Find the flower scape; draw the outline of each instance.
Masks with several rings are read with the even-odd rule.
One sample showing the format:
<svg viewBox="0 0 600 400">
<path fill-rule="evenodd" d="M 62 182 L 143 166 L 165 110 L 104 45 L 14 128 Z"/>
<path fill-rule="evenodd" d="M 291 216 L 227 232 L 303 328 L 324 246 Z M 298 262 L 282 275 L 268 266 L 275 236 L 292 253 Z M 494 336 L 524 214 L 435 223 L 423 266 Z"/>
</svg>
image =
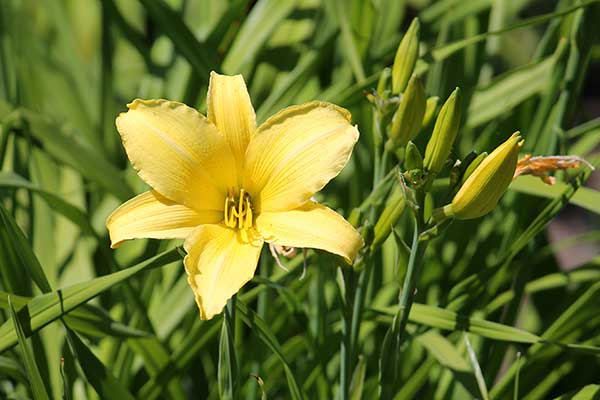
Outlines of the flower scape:
<svg viewBox="0 0 600 400">
<path fill-rule="evenodd" d="M 187 255 L 184 264 L 202 319 L 209 319 L 221 312 L 229 298 L 254 276 L 263 242 L 290 247 L 322 249 L 342 257 L 348 265 L 352 263 L 363 243 L 361 236 L 344 218 L 329 208 L 314 201 L 311 197 L 340 172 L 346 164 L 359 137 L 358 129 L 350 123 L 351 117 L 348 111 L 331 103 L 313 102 L 284 109 L 256 127 L 255 113 L 242 76 L 226 76 L 212 72 L 210 78 L 207 102 L 207 117 L 184 104 L 165 100 L 135 100 L 128 105 L 129 111 L 118 116 L 116 124 L 129 159 L 139 175 L 153 189 L 128 201 L 112 213 L 107 221 L 112 247 L 116 247 L 126 240 L 141 238 L 182 238 Z"/>
</svg>

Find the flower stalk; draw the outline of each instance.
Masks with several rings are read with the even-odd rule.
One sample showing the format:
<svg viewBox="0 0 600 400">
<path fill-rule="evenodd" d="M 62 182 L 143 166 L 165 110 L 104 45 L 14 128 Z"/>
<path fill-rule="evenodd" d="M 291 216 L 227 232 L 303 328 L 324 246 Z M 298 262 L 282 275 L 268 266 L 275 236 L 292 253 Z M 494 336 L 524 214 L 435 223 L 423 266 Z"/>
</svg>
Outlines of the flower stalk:
<svg viewBox="0 0 600 400">
<path fill-rule="evenodd" d="M 423 258 L 428 243 L 427 239 L 422 240 L 422 234 L 425 229 L 422 213 L 424 203 L 422 193 L 418 193 L 418 197 L 420 197 L 419 206 L 416 210 L 415 214 L 413 235 L 408 262 L 401 290 L 399 294 L 398 311 L 385 337 L 381 352 L 380 361 L 380 378 L 379 397 L 382 399 L 390 399 L 394 396 L 400 368 L 400 354 L 403 341 L 410 312 L 416 293 L 416 286 L 420 273 Z"/>
<path fill-rule="evenodd" d="M 340 349 L 341 360 L 340 371 L 340 399 L 345 400 L 349 398 L 350 377 L 357 357 L 357 344 L 365 300 L 366 290 L 372 275 L 372 268 L 355 268 L 359 270 L 343 271 L 346 288 L 345 311 L 342 317 L 342 332 L 343 338 Z M 383 146 L 381 140 L 375 140 L 374 153 L 374 163 L 372 193 L 378 191 L 381 182 L 388 178 L 385 174 L 390 153 L 388 149 Z M 373 134 L 376 139 L 383 137 L 382 126 L 383 115 L 377 111 L 373 114 Z M 374 223 L 376 216 L 376 207 L 371 204 L 367 221 Z M 369 250 L 362 261 L 367 266 L 371 264 L 370 259 L 373 252 Z"/>
</svg>

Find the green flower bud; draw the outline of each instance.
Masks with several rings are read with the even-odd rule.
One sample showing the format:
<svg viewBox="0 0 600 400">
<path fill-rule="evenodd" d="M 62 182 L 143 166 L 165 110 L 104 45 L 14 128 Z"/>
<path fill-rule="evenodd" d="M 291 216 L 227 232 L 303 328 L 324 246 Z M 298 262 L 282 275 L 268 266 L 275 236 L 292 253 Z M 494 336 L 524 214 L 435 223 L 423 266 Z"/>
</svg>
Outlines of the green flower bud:
<svg viewBox="0 0 600 400">
<path fill-rule="evenodd" d="M 387 90 L 390 78 L 391 78 L 391 72 L 390 68 L 385 67 L 382 71 L 379 78 L 377 87 L 377 91 L 381 97 L 387 98 Z"/>
<path fill-rule="evenodd" d="M 389 133 L 390 138 L 395 147 L 405 146 L 409 141 L 414 139 L 421 129 L 426 106 L 425 90 L 420 77 L 413 76 L 410 80 L 407 88 L 403 95 L 399 106 L 392 120 L 392 124 Z"/>
<path fill-rule="evenodd" d="M 462 176 L 461 181 L 461 185 L 463 185 L 481 163 L 487 156 L 489 154 L 486 152 L 482 152 L 484 153 L 479 154 L 468 166 Z"/>
<path fill-rule="evenodd" d="M 423 167 L 423 159 L 416 145 L 410 140 L 406 146 L 405 151 L 404 166 L 406 170 L 415 170 L 413 169 L 421 170 Z"/>
<path fill-rule="evenodd" d="M 402 214 L 405 208 L 406 203 L 402 194 L 400 186 L 396 185 L 392 190 L 392 191 L 386 202 L 385 207 L 374 227 L 374 238 L 371 246 L 374 248 L 385 241 L 391 232 L 392 227 L 393 227 L 398 219 Z"/>
<path fill-rule="evenodd" d="M 392 72 L 392 90 L 395 95 L 403 92 L 413 72 L 419 53 L 419 35 L 420 25 L 418 20 L 416 17 L 412 22 L 400 43 L 395 56 Z"/>
<path fill-rule="evenodd" d="M 432 135 L 427 145 L 425 153 L 424 164 L 425 169 L 436 174 L 440 172 L 449 156 L 459 128 L 461 112 L 460 111 L 460 91 L 457 87 L 443 105 L 437 118 Z"/>
<path fill-rule="evenodd" d="M 423 118 L 422 127 L 425 127 L 429 125 L 429 124 L 432 120 L 435 114 L 439 100 L 439 96 L 432 96 L 434 97 L 429 97 L 426 102 L 426 106 L 425 113 Z"/>
<path fill-rule="evenodd" d="M 521 137 L 517 131 L 511 137 L 498 147 L 479 164 L 467 179 L 453 199 L 451 203 L 441 208 L 434 210 L 434 219 L 440 220 L 450 216 L 459 219 L 471 219 L 481 217 L 494 209 L 511 182 L 517 165 L 519 150 L 523 142 Z"/>
</svg>

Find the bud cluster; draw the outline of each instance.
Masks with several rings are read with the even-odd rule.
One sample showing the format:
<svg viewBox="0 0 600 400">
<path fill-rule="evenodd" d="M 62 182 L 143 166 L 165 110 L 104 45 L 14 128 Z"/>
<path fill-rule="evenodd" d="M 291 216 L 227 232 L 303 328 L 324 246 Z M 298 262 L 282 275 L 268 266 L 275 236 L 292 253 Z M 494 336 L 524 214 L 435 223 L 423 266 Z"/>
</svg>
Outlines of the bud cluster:
<svg viewBox="0 0 600 400">
<path fill-rule="evenodd" d="M 373 245 L 380 243 L 388 237 L 393 227 L 408 205 L 417 212 L 422 221 L 433 226 L 449 218 L 464 219 L 478 218 L 493 210 L 511 182 L 517 163 L 519 150 L 523 141 L 518 133 L 514 134 L 490 154 L 472 152 L 461 161 L 451 157 L 454 144 L 461 126 L 461 93 L 458 87 L 449 95 L 437 113 L 439 97 L 435 96 L 427 97 L 426 90 L 422 79 L 416 71 L 419 57 L 419 21 L 414 19 L 399 44 L 392 68 L 386 68 L 382 74 L 376 91 L 371 94 L 380 116 L 381 137 L 386 137 L 385 151 L 398 157 L 401 173 L 395 187 L 389 193 L 379 218 L 375 222 Z M 449 204 L 435 208 L 434 183 L 439 187 L 442 178 L 449 170 Z M 418 135 L 427 131 L 431 132 L 425 144 Z M 424 149 L 423 153 L 418 149 L 422 144 Z"/>
</svg>

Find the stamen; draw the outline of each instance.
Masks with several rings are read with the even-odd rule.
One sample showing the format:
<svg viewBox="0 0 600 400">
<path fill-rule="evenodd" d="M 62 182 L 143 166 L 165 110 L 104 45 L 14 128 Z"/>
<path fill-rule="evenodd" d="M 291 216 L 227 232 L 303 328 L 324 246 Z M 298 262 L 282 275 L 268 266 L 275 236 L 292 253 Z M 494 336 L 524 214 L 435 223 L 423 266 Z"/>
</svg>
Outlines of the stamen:
<svg viewBox="0 0 600 400">
<path fill-rule="evenodd" d="M 269 244 L 269 249 L 272 256 L 274 258 L 276 263 L 279 267 L 287 272 L 289 272 L 289 269 L 284 266 L 279 258 L 278 252 L 277 249 L 277 245 L 271 244 Z"/>
<path fill-rule="evenodd" d="M 246 198 L 246 217 L 244 223 L 244 228 L 247 229 L 251 228 L 252 226 L 253 219 L 252 206 L 250 202 L 250 198 L 248 195 Z"/>
<path fill-rule="evenodd" d="M 235 197 L 233 189 L 229 189 L 225 201 L 224 212 L 224 216 L 223 220 L 225 225 L 232 228 L 245 229 L 251 228 L 253 224 L 253 218 L 252 203 L 250 195 L 243 189 L 240 190 L 239 197 Z"/>
<path fill-rule="evenodd" d="M 306 248 L 304 248 L 302 249 L 303 253 L 303 271 L 300 277 L 299 276 L 299 280 L 303 280 L 306 275 L 307 267 L 307 252 Z"/>
</svg>

